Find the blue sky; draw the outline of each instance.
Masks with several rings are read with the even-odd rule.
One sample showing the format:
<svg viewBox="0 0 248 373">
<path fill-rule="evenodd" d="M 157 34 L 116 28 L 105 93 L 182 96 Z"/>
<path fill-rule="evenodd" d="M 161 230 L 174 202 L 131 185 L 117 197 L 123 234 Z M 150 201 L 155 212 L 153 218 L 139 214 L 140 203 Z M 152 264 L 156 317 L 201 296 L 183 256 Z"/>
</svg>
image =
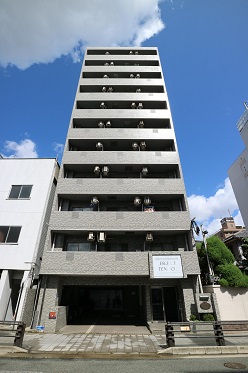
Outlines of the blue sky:
<svg viewBox="0 0 248 373">
<path fill-rule="evenodd" d="M 212 233 L 220 227 L 219 219 L 230 214 L 236 217 L 236 223 L 243 224 L 227 175 L 228 169 L 245 147 L 235 125 L 244 110 L 243 102 L 248 100 L 248 29 L 247 24 L 248 0 L 104 0 L 73 0 L 69 1 L 63 0 L 0 0 L 0 119 L 1 123 L 0 140 L 0 152 L 3 156 L 32 157 L 61 157 L 62 145 L 65 141 L 78 80 L 85 46 L 131 45 L 158 46 L 172 113 L 191 213 Z"/>
</svg>

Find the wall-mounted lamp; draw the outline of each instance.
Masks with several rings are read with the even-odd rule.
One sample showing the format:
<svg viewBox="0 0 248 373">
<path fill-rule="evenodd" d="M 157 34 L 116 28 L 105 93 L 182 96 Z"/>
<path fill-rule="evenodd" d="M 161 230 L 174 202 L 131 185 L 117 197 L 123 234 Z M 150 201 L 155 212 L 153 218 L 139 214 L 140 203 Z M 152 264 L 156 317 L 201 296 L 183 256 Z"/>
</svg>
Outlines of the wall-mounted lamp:
<svg viewBox="0 0 248 373">
<path fill-rule="evenodd" d="M 89 232 L 87 239 L 89 241 L 95 241 L 95 236 L 93 232 Z"/>
<path fill-rule="evenodd" d="M 103 166 L 102 171 L 103 176 L 107 176 L 109 172 L 109 167 L 107 166 Z"/>
<path fill-rule="evenodd" d="M 99 151 L 103 151 L 103 144 L 100 142 L 99 141 L 96 145 L 96 149 Z"/>
<path fill-rule="evenodd" d="M 151 201 L 150 197 L 145 197 L 144 200 L 144 205 L 150 205 L 151 203 Z"/>
<path fill-rule="evenodd" d="M 138 126 L 138 128 L 144 128 L 145 127 L 144 122 L 145 121 L 139 121 Z"/>
<path fill-rule="evenodd" d="M 141 171 L 142 176 L 147 176 L 148 172 L 148 168 L 147 167 L 143 167 Z"/>
<path fill-rule="evenodd" d="M 140 144 L 140 149 L 141 151 L 145 151 L 146 149 L 146 142 L 144 141 L 143 140 Z"/>
<path fill-rule="evenodd" d="M 106 238 L 106 234 L 103 232 L 99 232 L 98 237 L 98 242 L 105 242 Z"/>
<path fill-rule="evenodd" d="M 100 167 L 99 166 L 95 166 L 94 168 L 94 172 L 95 176 L 100 176 Z"/>
<path fill-rule="evenodd" d="M 136 206 L 140 206 L 142 202 L 142 201 L 140 197 L 136 196 L 134 199 L 134 205 Z"/>
<path fill-rule="evenodd" d="M 146 234 L 146 241 L 148 242 L 152 242 L 153 240 L 153 236 L 151 232 L 150 232 Z"/>
</svg>

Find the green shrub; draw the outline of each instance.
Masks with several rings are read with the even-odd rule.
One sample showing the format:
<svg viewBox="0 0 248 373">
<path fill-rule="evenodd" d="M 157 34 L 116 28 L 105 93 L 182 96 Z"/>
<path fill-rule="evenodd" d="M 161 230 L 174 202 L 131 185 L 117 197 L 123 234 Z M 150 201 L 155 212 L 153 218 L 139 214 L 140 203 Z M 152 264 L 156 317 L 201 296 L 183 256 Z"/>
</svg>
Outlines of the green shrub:
<svg viewBox="0 0 248 373">
<path fill-rule="evenodd" d="M 214 314 L 204 314 L 202 318 L 203 321 L 215 321 L 215 319 L 213 315 Z"/>
<path fill-rule="evenodd" d="M 244 275 L 239 268 L 232 264 L 223 264 L 225 265 L 220 265 L 216 267 L 216 272 L 221 275 L 221 277 L 220 282 L 219 280 L 220 285 L 227 287 L 227 286 L 234 287 L 248 287 L 248 276 Z"/>
<path fill-rule="evenodd" d="M 197 316 L 193 314 L 191 314 L 190 317 L 190 321 L 198 321 Z"/>
<path fill-rule="evenodd" d="M 213 236 L 207 239 L 207 247 L 209 259 L 212 264 L 214 268 L 219 265 L 223 264 L 233 264 L 235 260 L 235 259 L 232 253 L 226 246 L 218 237 L 214 236 Z"/>
</svg>

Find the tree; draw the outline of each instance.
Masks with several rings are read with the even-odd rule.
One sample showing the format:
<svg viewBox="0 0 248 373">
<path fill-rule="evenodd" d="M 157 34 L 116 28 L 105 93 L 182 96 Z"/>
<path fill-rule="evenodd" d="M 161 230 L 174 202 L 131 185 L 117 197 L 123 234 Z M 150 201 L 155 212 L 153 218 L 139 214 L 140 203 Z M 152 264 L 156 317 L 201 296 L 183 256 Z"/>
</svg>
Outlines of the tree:
<svg viewBox="0 0 248 373">
<path fill-rule="evenodd" d="M 235 259 L 232 253 L 220 239 L 215 236 L 213 236 L 207 239 L 207 252 L 203 243 L 200 248 L 198 245 L 197 250 L 201 272 L 201 276 L 203 284 L 208 284 L 209 270 L 207 260 L 207 254 L 209 259 L 210 264 L 213 270 L 220 278 L 219 284 L 223 286 L 240 287 L 248 287 L 248 277 L 241 272 L 239 268 L 234 265 Z M 248 253 L 248 246 L 247 251 Z"/>
</svg>

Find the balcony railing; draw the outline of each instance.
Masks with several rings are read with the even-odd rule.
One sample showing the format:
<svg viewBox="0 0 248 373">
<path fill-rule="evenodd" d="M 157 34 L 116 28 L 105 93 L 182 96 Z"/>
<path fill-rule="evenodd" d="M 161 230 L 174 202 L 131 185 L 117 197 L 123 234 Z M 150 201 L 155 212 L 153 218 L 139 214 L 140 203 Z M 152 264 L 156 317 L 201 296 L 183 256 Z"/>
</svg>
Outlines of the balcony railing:
<svg viewBox="0 0 248 373">
<path fill-rule="evenodd" d="M 248 110 L 246 110 L 240 118 L 238 122 L 237 123 L 237 127 L 240 132 L 241 132 L 243 128 L 247 125 L 248 121 Z"/>
</svg>

